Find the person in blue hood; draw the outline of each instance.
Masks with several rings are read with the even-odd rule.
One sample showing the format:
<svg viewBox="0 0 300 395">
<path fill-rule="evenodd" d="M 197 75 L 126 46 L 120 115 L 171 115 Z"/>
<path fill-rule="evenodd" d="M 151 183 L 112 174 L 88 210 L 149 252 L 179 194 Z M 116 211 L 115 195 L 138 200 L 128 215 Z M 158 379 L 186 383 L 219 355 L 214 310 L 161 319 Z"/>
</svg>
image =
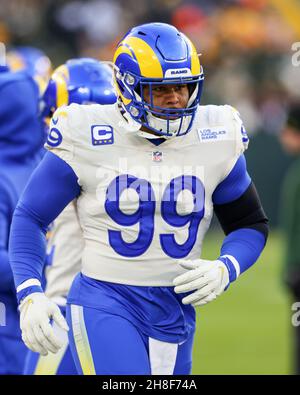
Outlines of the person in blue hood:
<svg viewBox="0 0 300 395">
<path fill-rule="evenodd" d="M 20 195 L 23 190 L 30 175 L 41 159 L 41 152 L 45 138 L 45 133 L 42 121 L 38 118 L 39 96 L 39 88 L 33 77 L 28 73 L 23 71 L 17 72 L 12 72 L 5 66 L 0 66 L 0 202 L 0 326 L 0 374 L 21 374 L 23 370 L 25 357 L 27 349 L 22 340 L 19 325 L 19 315 L 13 277 L 8 257 L 8 243 L 11 220 L 16 205 Z"/>
</svg>

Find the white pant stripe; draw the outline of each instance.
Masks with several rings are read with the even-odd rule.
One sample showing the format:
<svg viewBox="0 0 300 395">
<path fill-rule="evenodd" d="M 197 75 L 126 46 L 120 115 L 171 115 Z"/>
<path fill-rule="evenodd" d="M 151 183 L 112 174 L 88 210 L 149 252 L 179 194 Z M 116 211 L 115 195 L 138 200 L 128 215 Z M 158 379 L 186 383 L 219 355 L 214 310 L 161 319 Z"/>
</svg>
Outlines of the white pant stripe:
<svg viewBox="0 0 300 395">
<path fill-rule="evenodd" d="M 178 344 L 164 342 L 149 337 L 149 354 L 151 369 L 151 375 L 172 375 L 174 371 L 176 360 L 178 348 Z"/>
<path fill-rule="evenodd" d="M 86 330 L 83 313 L 83 306 L 71 305 L 71 312 L 73 335 L 76 349 L 82 370 L 84 375 L 96 375 L 91 351 L 88 336 Z"/>
</svg>

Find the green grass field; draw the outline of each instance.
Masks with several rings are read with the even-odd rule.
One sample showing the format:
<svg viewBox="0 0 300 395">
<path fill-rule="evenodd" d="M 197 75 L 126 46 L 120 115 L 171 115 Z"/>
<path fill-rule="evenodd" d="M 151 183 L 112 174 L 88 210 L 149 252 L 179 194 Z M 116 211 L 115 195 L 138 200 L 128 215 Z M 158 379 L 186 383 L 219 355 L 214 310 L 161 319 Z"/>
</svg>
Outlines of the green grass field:
<svg viewBox="0 0 300 395">
<path fill-rule="evenodd" d="M 283 243 L 279 233 L 271 233 L 266 248 L 256 264 L 239 278 L 220 298 L 197 310 L 197 326 L 193 360 L 193 374 L 292 374 L 291 342 L 292 338 L 291 311 L 291 302 L 281 281 L 282 259 L 282 251 Z M 205 240 L 202 257 L 210 259 L 217 257 L 222 238 L 220 233 L 210 233 Z"/>
</svg>

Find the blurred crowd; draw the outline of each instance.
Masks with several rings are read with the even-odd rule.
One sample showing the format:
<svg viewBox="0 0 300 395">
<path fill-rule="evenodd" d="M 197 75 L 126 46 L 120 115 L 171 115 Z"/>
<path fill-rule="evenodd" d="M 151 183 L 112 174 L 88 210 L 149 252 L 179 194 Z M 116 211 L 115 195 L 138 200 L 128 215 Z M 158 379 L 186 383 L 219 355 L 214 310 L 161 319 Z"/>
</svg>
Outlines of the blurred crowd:
<svg viewBox="0 0 300 395">
<path fill-rule="evenodd" d="M 111 60 L 116 43 L 131 26 L 147 22 L 159 21 L 173 24 L 188 35 L 197 46 L 206 77 L 203 103 L 228 103 L 239 109 L 243 116 L 249 135 L 261 131 L 274 134 L 279 133 L 285 120 L 285 108 L 289 102 L 297 100 L 300 96 L 300 66 L 296 67 L 292 65 L 292 44 L 300 40 L 300 2 L 296 0 L 279 1 L 275 0 L 115 0 L 9 0 L 0 0 L 0 40 L 7 45 L 32 45 L 42 49 L 49 55 L 55 67 L 70 57 L 83 56 L 91 56 L 104 60 Z"/>
</svg>

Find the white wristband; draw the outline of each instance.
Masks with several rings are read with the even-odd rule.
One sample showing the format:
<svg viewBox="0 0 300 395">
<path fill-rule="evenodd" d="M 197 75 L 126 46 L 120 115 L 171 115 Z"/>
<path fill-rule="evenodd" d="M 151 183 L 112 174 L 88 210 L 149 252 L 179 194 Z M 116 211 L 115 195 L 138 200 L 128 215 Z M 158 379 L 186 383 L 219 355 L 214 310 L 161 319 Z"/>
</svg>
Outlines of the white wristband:
<svg viewBox="0 0 300 395">
<path fill-rule="evenodd" d="M 34 286 L 40 286 L 41 288 L 41 284 L 39 280 L 34 278 L 30 279 L 25 281 L 17 287 L 17 293 L 29 287 Z"/>
<path fill-rule="evenodd" d="M 230 260 L 230 261 L 233 265 L 235 269 L 236 274 L 236 278 L 238 278 L 240 274 L 240 266 L 238 262 L 235 257 L 234 257 L 230 255 L 222 255 L 221 258 L 226 258 Z"/>
</svg>

